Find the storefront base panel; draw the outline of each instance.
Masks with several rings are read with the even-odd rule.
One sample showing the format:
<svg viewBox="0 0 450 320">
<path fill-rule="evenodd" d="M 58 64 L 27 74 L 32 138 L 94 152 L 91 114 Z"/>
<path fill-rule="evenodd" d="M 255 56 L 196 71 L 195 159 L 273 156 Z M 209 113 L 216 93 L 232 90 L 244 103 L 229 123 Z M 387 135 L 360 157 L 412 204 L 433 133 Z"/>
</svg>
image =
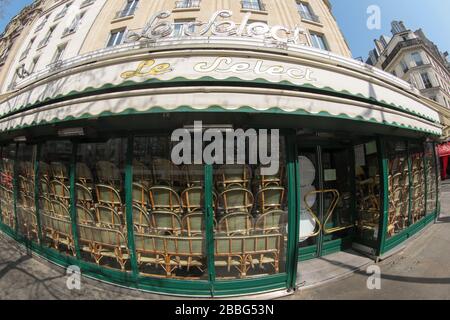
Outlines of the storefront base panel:
<svg viewBox="0 0 450 320">
<path fill-rule="evenodd" d="M 325 242 L 322 247 L 322 252 L 321 256 L 323 256 L 331 254 L 351 248 L 352 242 L 352 237 L 348 235 L 348 237 L 340 239 Z M 300 247 L 299 252 L 298 261 L 304 261 L 316 258 L 318 257 L 317 245 L 307 247 L 301 248 Z"/>
<path fill-rule="evenodd" d="M 418 222 L 412 225 L 398 234 L 391 238 L 386 240 L 385 246 L 382 248 L 381 253 L 384 254 L 388 252 L 401 244 L 405 241 L 410 238 L 430 224 L 436 220 L 437 213 L 428 215 Z"/>
</svg>

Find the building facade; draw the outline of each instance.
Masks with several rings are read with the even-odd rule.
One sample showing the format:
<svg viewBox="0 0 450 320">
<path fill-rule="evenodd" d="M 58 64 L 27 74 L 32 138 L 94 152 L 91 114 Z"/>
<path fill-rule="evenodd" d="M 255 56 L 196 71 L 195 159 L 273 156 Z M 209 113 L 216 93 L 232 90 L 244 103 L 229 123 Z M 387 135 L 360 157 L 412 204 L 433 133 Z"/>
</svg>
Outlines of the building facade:
<svg viewBox="0 0 450 320">
<path fill-rule="evenodd" d="M 440 211 L 436 144 L 443 130 L 431 100 L 424 98 L 417 88 L 390 74 L 353 59 L 326 0 L 206 1 L 78 0 L 49 2 L 28 33 L 1 86 L 4 97 L 0 102 L 0 193 L 1 231 L 61 266 L 79 265 L 84 275 L 122 285 L 165 294 L 220 297 L 269 292 L 292 292 L 302 281 L 303 274 L 298 262 L 353 248 L 375 258 L 382 257 L 435 220 Z"/>
<path fill-rule="evenodd" d="M 438 108 L 442 115 L 444 124 L 444 139 L 450 138 L 449 116 L 450 104 L 450 63 L 448 60 L 448 52 L 442 53 L 436 45 L 426 37 L 422 29 L 415 31 L 406 28 L 403 22 L 395 21 L 392 24 L 392 37 L 382 36 L 377 40 L 375 40 L 375 49 L 369 53 L 368 63 L 374 66 L 390 73 L 410 83 L 415 87 L 419 89 L 422 95 L 438 103 L 442 108 Z"/>
</svg>

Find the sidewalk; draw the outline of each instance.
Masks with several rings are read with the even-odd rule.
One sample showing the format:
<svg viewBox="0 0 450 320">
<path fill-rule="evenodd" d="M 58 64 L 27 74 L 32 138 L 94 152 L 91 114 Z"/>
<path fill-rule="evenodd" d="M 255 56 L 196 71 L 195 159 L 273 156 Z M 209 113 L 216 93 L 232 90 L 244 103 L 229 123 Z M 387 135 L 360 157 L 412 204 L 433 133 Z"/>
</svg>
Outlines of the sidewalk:
<svg viewBox="0 0 450 320">
<path fill-rule="evenodd" d="M 365 272 L 358 272 L 344 279 L 315 288 L 297 292 L 285 299 L 450 299 L 450 181 L 443 184 L 442 191 L 442 212 L 440 222 L 425 230 L 423 234 L 408 245 L 404 251 L 384 261 L 379 264 L 382 274 L 381 290 L 368 290 L 366 286 L 367 276 Z M 24 249 L 20 248 L 12 241 L 0 234 L 0 299 L 60 299 L 64 300 L 77 299 L 161 299 L 161 296 L 126 289 L 82 277 L 81 291 L 73 290 L 68 290 L 66 284 L 67 278 L 63 269 L 57 267 L 41 259 L 31 257 Z M 163 299 L 176 299 L 167 296 Z"/>
</svg>

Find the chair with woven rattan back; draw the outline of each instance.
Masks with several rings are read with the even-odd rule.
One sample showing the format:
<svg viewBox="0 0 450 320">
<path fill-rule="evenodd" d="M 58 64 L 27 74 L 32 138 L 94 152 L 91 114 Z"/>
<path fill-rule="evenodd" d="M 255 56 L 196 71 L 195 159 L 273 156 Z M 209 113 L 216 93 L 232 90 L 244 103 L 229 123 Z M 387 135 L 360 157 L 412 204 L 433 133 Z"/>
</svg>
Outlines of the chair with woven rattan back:
<svg viewBox="0 0 450 320">
<path fill-rule="evenodd" d="M 54 216 L 65 219 L 70 220 L 70 214 L 68 206 L 67 206 L 63 203 L 57 200 L 51 200 L 51 204 L 53 209 Z"/>
<path fill-rule="evenodd" d="M 93 187 L 94 179 L 91 171 L 87 164 L 83 162 L 77 162 L 76 165 L 76 182 L 91 190 L 93 189 Z"/>
<path fill-rule="evenodd" d="M 278 171 L 276 174 L 266 175 L 261 169 L 265 168 L 265 166 L 259 166 L 255 171 L 255 180 L 259 189 L 263 189 L 268 187 L 271 186 L 283 186 L 284 167 L 280 166 Z"/>
<path fill-rule="evenodd" d="M 95 216 L 92 211 L 88 208 L 80 204 L 78 204 L 76 205 L 77 217 L 77 222 L 80 224 L 91 225 L 95 224 L 96 220 L 95 221 Z"/>
<path fill-rule="evenodd" d="M 171 211 L 177 214 L 181 214 L 182 212 L 181 202 L 180 198 L 175 190 L 169 187 L 163 186 L 156 186 L 149 188 L 149 199 L 150 209 L 153 211 L 161 210 L 166 211 Z"/>
<path fill-rule="evenodd" d="M 237 187 L 239 188 L 233 188 L 227 189 L 220 194 L 219 199 L 219 205 L 223 210 L 225 214 L 236 212 L 244 212 L 251 213 L 252 211 L 254 201 L 253 194 L 247 189 Z"/>
<path fill-rule="evenodd" d="M 163 210 L 159 210 L 155 211 L 152 211 L 150 216 L 152 225 L 157 233 L 161 234 L 165 234 L 178 235 L 181 233 L 182 227 L 181 221 L 179 215 L 171 211 Z"/>
<path fill-rule="evenodd" d="M 285 211 L 279 210 L 272 210 L 260 215 L 256 218 L 255 227 L 254 225 L 255 232 L 260 233 L 283 233 L 283 229 L 287 222 L 286 220 L 287 214 Z"/>
<path fill-rule="evenodd" d="M 186 183 L 186 185 L 189 189 L 189 187 L 202 186 L 204 181 L 204 165 L 200 164 L 186 164 L 188 165 L 184 165 L 182 169 L 185 175 Z"/>
<path fill-rule="evenodd" d="M 112 186 L 108 185 L 98 184 L 96 185 L 95 186 L 96 194 L 98 203 L 102 205 L 107 206 L 114 209 L 121 214 L 123 206 L 120 195 L 119 191 Z"/>
<path fill-rule="evenodd" d="M 115 229 L 119 230 L 123 230 L 124 228 L 122 221 L 120 216 L 116 210 L 108 206 L 102 205 L 97 205 L 95 208 L 96 215 L 97 221 L 101 226 Z"/>
<path fill-rule="evenodd" d="M 58 180 L 63 183 L 68 183 L 69 179 L 68 169 L 65 164 L 64 164 L 60 162 L 52 162 L 50 165 L 53 180 Z"/>
<path fill-rule="evenodd" d="M 258 206 L 258 211 L 263 214 L 271 210 L 282 210 L 284 206 L 284 202 L 285 190 L 283 187 L 275 186 L 270 186 L 265 188 L 258 191 L 256 198 L 256 202 Z"/>
<path fill-rule="evenodd" d="M 149 202 L 149 194 L 147 188 L 143 185 L 139 183 L 135 182 L 132 185 L 132 198 L 133 204 L 135 204 L 141 207 L 142 208 L 146 208 Z"/>
<path fill-rule="evenodd" d="M 79 204 L 89 209 L 93 207 L 94 206 L 94 202 L 91 190 L 85 185 L 84 184 L 76 183 L 76 198 L 77 204 Z"/>
<path fill-rule="evenodd" d="M 240 165 L 237 164 L 233 165 L 226 165 L 219 167 L 216 173 L 216 180 L 217 186 L 219 190 L 225 190 L 232 187 L 245 188 L 249 188 L 249 183 L 251 179 L 251 171 L 249 165 Z"/>
<path fill-rule="evenodd" d="M 142 207 L 136 204 L 133 204 L 133 221 L 134 227 L 137 232 L 144 233 L 150 233 L 153 227 L 150 216 L 146 210 Z"/>
<path fill-rule="evenodd" d="M 50 189 L 50 193 L 53 199 L 54 198 L 63 203 L 67 206 L 70 204 L 70 192 L 69 187 L 65 185 L 62 181 L 58 180 L 52 180 L 49 185 Z"/>
<path fill-rule="evenodd" d="M 226 215 L 221 218 L 218 223 L 218 232 L 228 235 L 249 235 L 253 228 L 253 220 L 252 216 L 248 213 L 244 212 L 235 212 Z"/>
<path fill-rule="evenodd" d="M 193 212 L 195 213 L 191 213 L 184 215 L 181 222 L 182 226 L 182 230 L 183 234 L 187 234 L 189 236 L 200 236 L 204 234 L 205 232 L 205 214 L 202 212 Z"/>
</svg>

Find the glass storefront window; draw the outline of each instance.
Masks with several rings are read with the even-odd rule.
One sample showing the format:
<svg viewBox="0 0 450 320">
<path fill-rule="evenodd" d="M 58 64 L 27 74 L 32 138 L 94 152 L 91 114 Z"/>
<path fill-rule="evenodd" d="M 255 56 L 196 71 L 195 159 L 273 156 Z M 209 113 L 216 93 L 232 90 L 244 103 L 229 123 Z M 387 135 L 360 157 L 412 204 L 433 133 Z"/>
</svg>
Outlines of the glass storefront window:
<svg viewBox="0 0 450 320">
<path fill-rule="evenodd" d="M 71 141 L 49 141 L 41 146 L 39 161 L 39 213 L 41 221 L 42 238 L 44 244 L 57 250 L 62 253 L 75 256 L 75 252 L 74 239 L 72 231 L 72 223 L 70 213 L 70 181 L 69 177 L 70 167 L 70 163 L 73 149 Z"/>
<path fill-rule="evenodd" d="M 14 187 L 13 183 L 14 171 L 14 166 L 16 150 L 16 144 L 10 144 L 10 145 L 2 147 L 1 152 L 0 180 L 0 206 L 3 225 L 4 224 L 15 230 L 14 197 Z"/>
<path fill-rule="evenodd" d="M 354 147 L 355 161 L 356 194 L 357 216 L 357 230 L 359 238 L 364 241 L 375 243 L 378 238 L 379 225 L 380 221 L 380 211 L 381 207 L 380 200 L 380 184 L 379 161 L 376 141 L 371 141 Z"/>
<path fill-rule="evenodd" d="M 388 173 L 389 207 L 387 233 L 388 237 L 391 237 L 410 226 L 409 215 L 409 185 L 409 170 L 407 146 L 406 142 L 402 141 L 388 141 L 386 151 L 389 162 L 388 165 Z"/>
<path fill-rule="evenodd" d="M 425 159 L 426 181 L 426 187 L 427 185 L 426 192 L 427 195 L 426 200 L 426 210 L 427 210 L 426 214 L 433 214 L 436 212 L 437 196 L 437 187 L 436 183 L 437 175 L 436 177 L 437 169 L 436 164 L 434 144 L 432 143 L 425 143 Z"/>
<path fill-rule="evenodd" d="M 215 165 L 214 170 L 214 184 L 217 201 L 214 207 L 215 226 L 214 231 L 214 249 L 215 271 L 217 279 L 241 279 L 285 272 L 287 216 L 288 217 L 286 164 L 284 159 L 285 149 L 283 137 L 280 137 L 280 164 L 278 172 L 274 175 L 266 176 L 261 174 L 261 165 L 238 164 L 232 165 Z M 247 141 L 247 150 L 249 150 Z"/>
<path fill-rule="evenodd" d="M 31 240 L 37 241 L 39 237 L 38 234 L 37 218 L 36 214 L 35 197 L 35 178 L 34 165 L 36 158 L 36 146 L 27 145 L 23 144 L 19 144 L 18 148 L 17 165 L 17 176 L 16 174 L 18 192 L 17 197 L 17 209 L 18 230 L 20 234 Z"/>
<path fill-rule="evenodd" d="M 119 138 L 97 143 L 83 143 L 78 145 L 77 151 L 75 184 L 76 190 L 76 209 L 80 250 L 82 259 L 96 264 L 103 267 L 118 269 L 124 271 L 131 271 L 130 256 L 127 241 L 127 231 L 125 207 L 125 167 L 127 144 L 127 139 Z"/>
<path fill-rule="evenodd" d="M 410 143 L 409 146 L 411 166 L 411 218 L 412 216 L 411 224 L 415 223 L 420 220 L 425 216 L 425 180 L 424 157 L 424 151 L 423 144 L 415 143 Z"/>
<path fill-rule="evenodd" d="M 133 218 L 137 259 L 140 274 L 145 276 L 192 279 L 208 279 L 205 237 L 204 182 L 204 165 L 187 165 L 175 166 L 171 160 L 171 142 L 167 136 L 134 137 L 132 198 L 133 202 Z"/>
</svg>

